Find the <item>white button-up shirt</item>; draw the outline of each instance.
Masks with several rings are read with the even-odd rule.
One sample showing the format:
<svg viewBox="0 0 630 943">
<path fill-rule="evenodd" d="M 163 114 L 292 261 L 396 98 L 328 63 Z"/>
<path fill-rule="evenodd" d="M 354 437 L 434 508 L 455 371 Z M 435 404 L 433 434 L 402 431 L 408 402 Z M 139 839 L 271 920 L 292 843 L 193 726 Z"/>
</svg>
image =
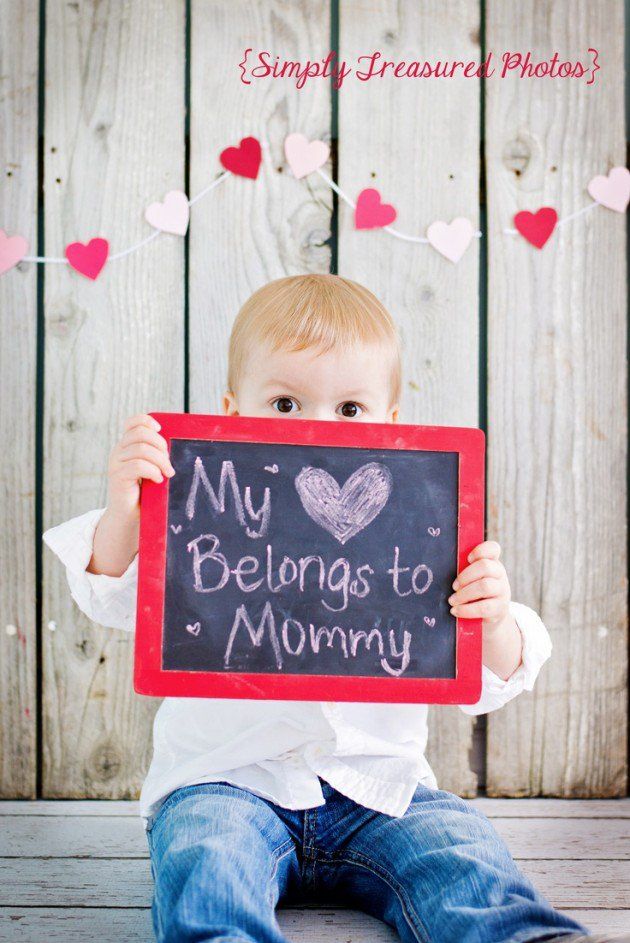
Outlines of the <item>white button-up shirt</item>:
<svg viewBox="0 0 630 943">
<path fill-rule="evenodd" d="M 154 755 L 140 795 L 140 813 L 145 823 L 172 791 L 183 786 L 220 780 L 232 783 L 290 809 L 305 809 L 325 803 L 318 776 L 357 803 L 393 816 L 403 815 L 419 782 L 436 789 L 436 780 L 424 754 L 428 737 L 427 704 L 299 701 L 210 698 L 168 698 L 164 699 L 155 716 L 153 735 Z M 47 530 L 42 538 L 64 564 L 71 593 L 79 608 L 97 624 L 132 632 L 135 627 L 137 579 L 137 555 L 120 578 L 86 572 L 93 550 L 93 534 L 105 508 L 93 510 Z M 541 667 L 553 648 L 548 632 L 538 614 L 524 604 L 509 603 L 523 637 L 522 663 L 506 682 L 483 665 L 481 698 L 475 705 L 461 705 L 461 710 L 473 716 L 498 708 L 524 690 L 531 690 Z"/>
</svg>

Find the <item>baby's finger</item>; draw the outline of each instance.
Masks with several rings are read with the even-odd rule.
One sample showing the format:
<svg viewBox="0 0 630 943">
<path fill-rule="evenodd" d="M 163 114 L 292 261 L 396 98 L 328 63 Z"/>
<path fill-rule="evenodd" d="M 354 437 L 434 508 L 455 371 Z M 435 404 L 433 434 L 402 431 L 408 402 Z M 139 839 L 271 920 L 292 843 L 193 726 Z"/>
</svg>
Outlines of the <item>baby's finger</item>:
<svg viewBox="0 0 630 943">
<path fill-rule="evenodd" d="M 504 570 L 503 565 L 496 560 L 487 558 L 482 558 L 469 565 L 459 573 L 453 584 L 453 588 L 457 590 L 466 585 L 478 579 L 485 577 L 490 577 L 501 578 L 504 574 Z"/>
<path fill-rule="evenodd" d="M 144 442 L 152 445 L 164 452 L 168 453 L 168 445 L 165 438 L 153 429 L 146 426 L 140 425 L 132 428 L 124 433 L 119 443 L 121 449 L 138 442 Z"/>
<path fill-rule="evenodd" d="M 505 603 L 500 596 L 495 598 L 477 601 L 450 608 L 451 614 L 459 618 L 470 618 L 493 619 L 500 615 Z"/>
<path fill-rule="evenodd" d="M 136 442 L 121 450 L 119 457 L 120 461 L 125 462 L 132 461 L 139 458 L 143 459 L 157 465 L 164 475 L 171 478 L 175 472 L 166 453 L 152 445 L 142 442 Z"/>
<path fill-rule="evenodd" d="M 499 558 L 501 551 L 500 545 L 495 541 L 488 540 L 478 544 L 470 553 L 467 558 L 470 563 L 474 561 L 485 557 L 495 559 Z"/>
<path fill-rule="evenodd" d="M 486 598 L 491 598 L 501 594 L 503 587 L 503 581 L 494 577 L 483 577 L 463 587 L 449 597 L 448 601 L 451 606 L 454 606 L 469 602 Z"/>
<path fill-rule="evenodd" d="M 127 419 L 124 424 L 123 431 L 126 431 L 137 426 L 143 425 L 158 430 L 162 427 L 157 420 L 147 414 L 138 414 Z"/>
<path fill-rule="evenodd" d="M 161 471 L 157 464 L 141 458 L 121 462 L 114 477 L 124 481 L 137 481 L 142 478 L 146 478 L 154 481 L 159 484 L 165 479 Z"/>
</svg>

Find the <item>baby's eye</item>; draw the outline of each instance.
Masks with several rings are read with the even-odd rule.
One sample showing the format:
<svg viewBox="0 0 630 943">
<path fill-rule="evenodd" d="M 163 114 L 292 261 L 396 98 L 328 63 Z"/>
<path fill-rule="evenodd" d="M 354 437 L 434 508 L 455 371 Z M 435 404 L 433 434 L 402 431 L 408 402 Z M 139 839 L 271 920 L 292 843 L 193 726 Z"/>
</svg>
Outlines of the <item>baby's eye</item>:
<svg viewBox="0 0 630 943">
<path fill-rule="evenodd" d="M 278 397 L 270 403 L 274 409 L 280 413 L 287 414 L 299 410 L 299 405 L 293 398 L 286 396 Z"/>
<path fill-rule="evenodd" d="M 361 415 L 364 409 L 358 404 L 352 401 L 341 403 L 337 408 L 337 412 L 345 418 L 355 418 Z"/>
</svg>

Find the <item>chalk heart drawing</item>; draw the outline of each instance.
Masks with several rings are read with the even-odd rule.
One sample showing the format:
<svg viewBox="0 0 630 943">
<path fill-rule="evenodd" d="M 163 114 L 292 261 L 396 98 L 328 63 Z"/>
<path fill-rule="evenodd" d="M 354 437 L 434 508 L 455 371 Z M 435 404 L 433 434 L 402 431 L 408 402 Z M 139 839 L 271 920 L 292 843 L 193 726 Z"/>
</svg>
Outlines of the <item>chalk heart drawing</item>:
<svg viewBox="0 0 630 943">
<path fill-rule="evenodd" d="M 200 632 L 201 628 L 200 622 L 196 622 L 193 624 L 187 624 L 186 628 L 189 633 L 194 636 L 198 636 Z"/>
<path fill-rule="evenodd" d="M 172 531 L 175 535 L 180 533 L 182 529 L 182 525 L 181 524 L 175 525 L 171 524 L 170 527 Z"/>
<path fill-rule="evenodd" d="M 428 532 L 430 536 L 435 537 L 439 536 L 441 532 L 440 529 L 441 528 L 429 527 Z"/>
<path fill-rule="evenodd" d="M 436 621 L 434 617 L 430 618 L 426 616 L 424 617 L 424 621 L 428 627 L 434 627 Z"/>
<path fill-rule="evenodd" d="M 265 471 L 267 471 L 272 474 L 277 474 L 279 469 L 278 470 L 278 465 L 274 463 L 273 465 L 268 465 L 264 466 Z"/>
<path fill-rule="evenodd" d="M 295 486 L 305 511 L 316 523 L 335 537 L 342 545 L 370 524 L 386 505 L 392 490 L 392 475 L 388 468 L 379 463 L 371 462 L 360 467 L 348 478 L 342 488 L 334 478 L 324 469 L 308 466 L 302 469 L 295 479 Z"/>
</svg>

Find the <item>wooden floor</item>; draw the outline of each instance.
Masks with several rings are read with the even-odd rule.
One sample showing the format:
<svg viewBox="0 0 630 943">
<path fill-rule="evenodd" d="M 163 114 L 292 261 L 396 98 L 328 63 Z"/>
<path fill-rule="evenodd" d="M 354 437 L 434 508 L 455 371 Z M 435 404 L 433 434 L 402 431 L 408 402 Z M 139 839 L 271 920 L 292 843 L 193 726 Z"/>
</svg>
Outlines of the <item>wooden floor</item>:
<svg viewBox="0 0 630 943">
<path fill-rule="evenodd" d="M 36 802 L 0 802 L 0 941 L 32 943 L 74 943 L 97 940 L 101 943 L 135 943 L 153 940 L 150 917 L 151 883 L 146 841 L 135 803 L 117 802 L 40 801 Z M 592 931 L 615 933 L 630 932 L 630 801 L 501 800 L 481 799 L 473 802 L 492 819 L 522 868 L 555 906 L 572 914 Z M 383 924 L 354 910 L 280 908 L 278 921 L 289 940 L 310 943 L 392 943 L 397 937 Z"/>
</svg>

